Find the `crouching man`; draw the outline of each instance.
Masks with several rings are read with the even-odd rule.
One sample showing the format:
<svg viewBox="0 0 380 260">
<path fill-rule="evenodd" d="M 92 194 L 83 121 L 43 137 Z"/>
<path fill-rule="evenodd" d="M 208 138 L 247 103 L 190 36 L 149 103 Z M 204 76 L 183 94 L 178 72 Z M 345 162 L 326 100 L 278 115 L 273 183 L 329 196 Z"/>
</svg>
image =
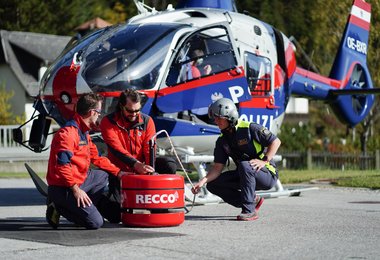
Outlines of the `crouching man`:
<svg viewBox="0 0 380 260">
<path fill-rule="evenodd" d="M 257 212 L 263 202 L 263 198 L 256 195 L 256 190 L 267 190 L 272 188 L 278 180 L 278 174 L 273 159 L 281 143 L 279 139 L 266 128 L 258 124 L 238 120 L 239 115 L 235 105 L 230 99 L 222 98 L 210 105 L 208 112 L 209 117 L 214 119 L 222 134 L 217 140 L 214 152 L 214 164 L 206 176 L 197 183 L 192 190 L 194 194 L 199 192 L 201 187 L 207 183 L 207 189 L 212 193 L 220 197 L 227 203 L 236 207 L 241 208 L 241 213 L 237 216 L 237 220 L 250 221 L 258 218 Z M 221 173 L 229 157 L 233 159 L 238 169 Z"/>
<path fill-rule="evenodd" d="M 74 117 L 54 135 L 52 142 L 47 174 L 48 190 L 48 205 L 46 213 L 46 218 L 49 224 L 55 229 L 58 227 L 60 215 L 64 216 L 68 220 L 88 229 L 95 229 L 100 228 L 103 224 L 103 217 L 96 206 L 100 208 L 100 204 L 105 213 L 107 210 L 107 204 L 103 193 L 108 181 L 108 173 L 112 174 L 120 178 L 124 174 L 120 169 L 110 162 L 108 158 L 99 156 L 98 151 L 89 134 L 89 130 L 96 127 L 96 122 L 101 112 L 103 97 L 92 93 L 83 95 L 78 100 Z M 99 168 L 95 170 L 90 169 L 90 163 Z"/>
</svg>

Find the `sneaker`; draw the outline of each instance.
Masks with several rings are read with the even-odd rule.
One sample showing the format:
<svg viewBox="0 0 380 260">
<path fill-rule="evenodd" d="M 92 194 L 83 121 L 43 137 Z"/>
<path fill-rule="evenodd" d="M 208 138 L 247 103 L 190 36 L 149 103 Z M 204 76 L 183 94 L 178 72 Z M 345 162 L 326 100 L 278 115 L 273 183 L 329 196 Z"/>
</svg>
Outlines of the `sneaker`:
<svg viewBox="0 0 380 260">
<path fill-rule="evenodd" d="M 256 213 L 260 208 L 264 201 L 264 198 L 257 195 L 256 194 L 255 201 L 256 205 L 255 208 Z"/>
<path fill-rule="evenodd" d="M 237 216 L 237 220 L 242 221 L 250 221 L 258 219 L 258 216 L 256 212 L 252 212 L 254 213 L 242 213 Z"/>
<path fill-rule="evenodd" d="M 50 202 L 47 207 L 46 214 L 46 219 L 49 224 L 53 229 L 57 229 L 59 225 L 60 215 L 56 209 L 55 204 L 52 202 Z"/>
</svg>

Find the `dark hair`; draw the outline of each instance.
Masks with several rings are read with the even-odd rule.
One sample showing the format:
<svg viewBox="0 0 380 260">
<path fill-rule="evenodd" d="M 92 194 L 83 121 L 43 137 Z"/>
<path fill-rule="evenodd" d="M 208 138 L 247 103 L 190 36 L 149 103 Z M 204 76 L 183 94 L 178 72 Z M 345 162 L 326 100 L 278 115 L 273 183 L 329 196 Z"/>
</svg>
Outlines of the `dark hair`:
<svg viewBox="0 0 380 260">
<path fill-rule="evenodd" d="M 193 59 L 200 58 L 198 57 L 204 56 L 204 54 L 203 50 L 199 49 L 194 49 L 191 53 L 190 57 Z"/>
<path fill-rule="evenodd" d="M 122 106 L 123 107 L 126 106 L 128 97 L 133 103 L 141 102 L 141 94 L 135 89 L 128 89 L 121 93 L 119 99 L 118 104 L 116 108 L 117 111 L 120 111 Z"/>
<path fill-rule="evenodd" d="M 103 97 L 100 95 L 93 93 L 89 93 L 82 95 L 78 100 L 76 107 L 76 110 L 79 115 L 83 116 L 87 115 L 90 110 L 92 109 L 96 109 L 99 101 L 103 101 Z"/>
</svg>

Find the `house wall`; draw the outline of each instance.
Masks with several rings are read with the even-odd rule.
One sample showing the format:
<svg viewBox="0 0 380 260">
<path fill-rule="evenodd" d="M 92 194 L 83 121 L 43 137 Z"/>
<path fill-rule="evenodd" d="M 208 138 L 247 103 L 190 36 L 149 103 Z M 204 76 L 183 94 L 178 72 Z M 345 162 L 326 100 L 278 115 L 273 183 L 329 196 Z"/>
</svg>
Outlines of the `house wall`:
<svg viewBox="0 0 380 260">
<path fill-rule="evenodd" d="M 285 111 L 286 115 L 284 119 L 284 123 L 296 123 L 298 124 L 302 122 L 305 123 L 309 121 L 309 104 L 308 99 L 304 98 L 292 97 L 290 97 L 289 102 Z"/>
<path fill-rule="evenodd" d="M 24 115 L 25 109 L 25 104 L 27 101 L 26 93 L 23 87 L 13 72 L 7 64 L 0 64 L 0 85 L 6 84 L 5 85 L 5 87 L 7 91 L 13 91 L 14 94 L 12 98 L 10 99 L 11 109 L 12 114 L 20 116 Z"/>
</svg>

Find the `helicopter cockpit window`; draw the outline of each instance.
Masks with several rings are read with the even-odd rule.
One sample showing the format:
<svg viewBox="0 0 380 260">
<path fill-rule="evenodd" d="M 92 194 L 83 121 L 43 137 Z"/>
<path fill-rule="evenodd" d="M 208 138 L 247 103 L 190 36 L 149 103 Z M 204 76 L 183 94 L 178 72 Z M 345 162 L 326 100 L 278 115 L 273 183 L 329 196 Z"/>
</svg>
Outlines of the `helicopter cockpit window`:
<svg viewBox="0 0 380 260">
<path fill-rule="evenodd" d="M 83 55 L 83 62 L 81 75 L 86 82 L 93 91 L 118 91 L 133 87 L 137 89 L 150 89 L 154 87 L 157 81 L 163 61 L 169 50 L 169 47 L 175 33 L 186 25 L 172 24 L 137 24 L 135 25 L 127 24 L 116 27 L 95 41 L 92 45 L 88 47 Z"/>
<path fill-rule="evenodd" d="M 265 57 L 259 56 L 255 54 L 249 53 L 245 53 L 247 78 L 249 86 L 252 96 L 263 96 L 268 95 L 271 90 L 271 74 L 272 76 L 271 67 L 271 63 L 269 59 Z"/>
<path fill-rule="evenodd" d="M 196 33 L 186 40 L 180 49 L 171 66 L 166 82 L 168 86 L 173 86 L 187 81 L 196 79 L 232 69 L 237 65 L 237 63 L 231 42 L 227 32 L 224 28 L 218 27 L 216 28 L 206 29 Z"/>
</svg>

